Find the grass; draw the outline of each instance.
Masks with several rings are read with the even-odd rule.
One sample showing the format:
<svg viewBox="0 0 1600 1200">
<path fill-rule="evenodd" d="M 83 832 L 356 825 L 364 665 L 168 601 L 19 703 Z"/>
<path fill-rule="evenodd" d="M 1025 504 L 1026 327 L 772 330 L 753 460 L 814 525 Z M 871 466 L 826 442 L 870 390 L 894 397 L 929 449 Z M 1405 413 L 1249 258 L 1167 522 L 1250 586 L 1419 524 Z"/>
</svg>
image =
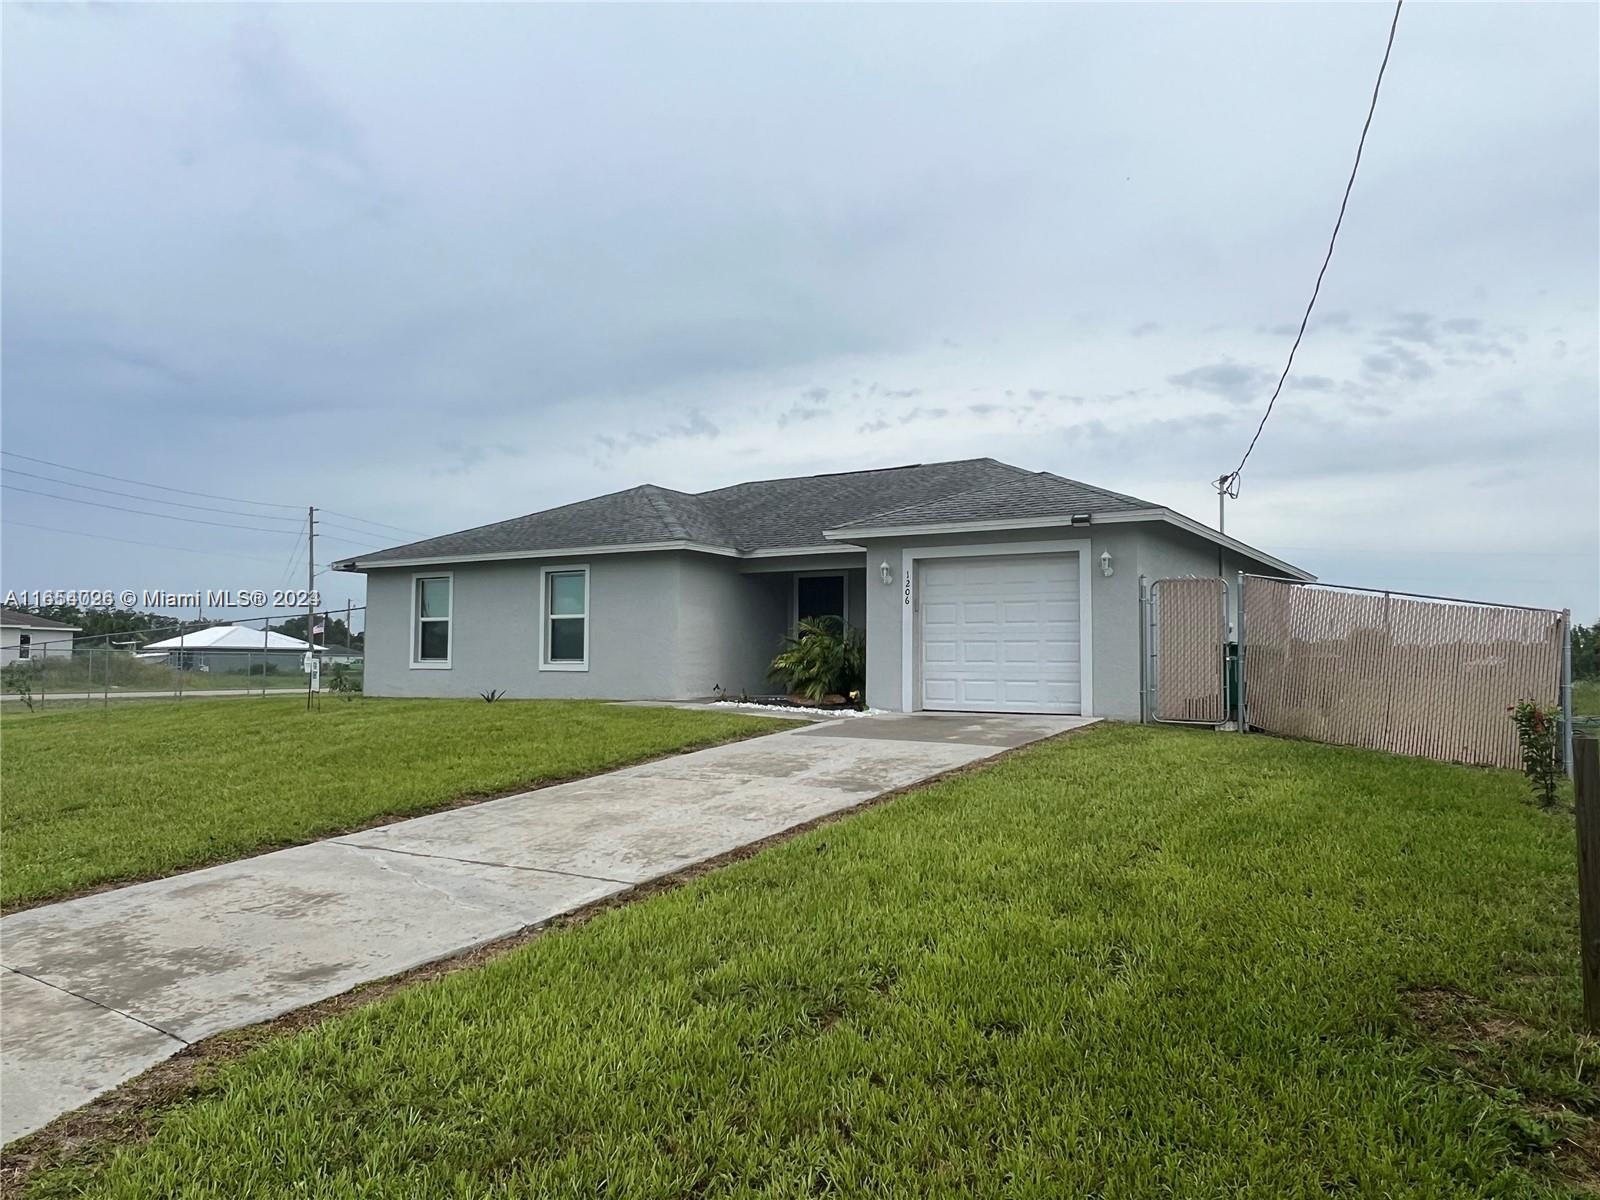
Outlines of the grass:
<svg viewBox="0 0 1600 1200">
<path fill-rule="evenodd" d="M 0 801 L 0 902 L 9 907 L 67 895 L 109 882 L 156 876 L 305 841 L 389 817 L 421 813 L 461 799 L 600 772 L 655 756 L 782 728 L 784 723 L 753 716 L 574 702 L 323 700 L 319 711 L 307 713 L 300 697 L 108 707 L 41 713 L 7 709 L 3 716 L 4 789 Z"/>
<path fill-rule="evenodd" d="M 1572 686 L 1573 714 L 1577 716 L 1600 717 L 1600 680 L 1576 680 Z"/>
<path fill-rule="evenodd" d="M 481 967 L 419 985 L 221 1065 L 139 1145 L 81 1147 L 75 1160 L 33 1177 L 32 1197 L 950 1196 L 1241 1197 L 1544 1197 L 1565 1194 L 1558 1170 L 1599 1109 L 1594 1042 L 1579 1036 L 1571 817 L 1531 808 L 1519 776 L 1310 744 L 1158 728 L 1107 727 L 1033 749 L 812 832 L 677 890 L 541 938 Z"/>
</svg>

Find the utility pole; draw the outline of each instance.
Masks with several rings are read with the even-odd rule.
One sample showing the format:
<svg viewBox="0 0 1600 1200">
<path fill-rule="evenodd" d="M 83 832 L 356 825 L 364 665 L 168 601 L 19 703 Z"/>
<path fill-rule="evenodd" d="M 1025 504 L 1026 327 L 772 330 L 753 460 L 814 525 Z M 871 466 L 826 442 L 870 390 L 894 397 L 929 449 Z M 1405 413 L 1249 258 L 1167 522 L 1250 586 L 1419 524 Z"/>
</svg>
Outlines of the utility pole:
<svg viewBox="0 0 1600 1200">
<path fill-rule="evenodd" d="M 316 519 L 314 506 L 308 506 L 307 544 L 308 548 L 307 585 L 307 622 L 306 626 L 307 660 L 307 711 L 311 711 L 313 690 L 313 672 L 315 665 L 312 631 L 314 623 L 315 607 L 315 553 L 314 548 Z"/>
<path fill-rule="evenodd" d="M 1218 477 L 1215 485 L 1217 489 L 1219 500 L 1218 529 L 1219 534 L 1225 532 L 1225 505 L 1228 493 L 1229 476 Z"/>
</svg>

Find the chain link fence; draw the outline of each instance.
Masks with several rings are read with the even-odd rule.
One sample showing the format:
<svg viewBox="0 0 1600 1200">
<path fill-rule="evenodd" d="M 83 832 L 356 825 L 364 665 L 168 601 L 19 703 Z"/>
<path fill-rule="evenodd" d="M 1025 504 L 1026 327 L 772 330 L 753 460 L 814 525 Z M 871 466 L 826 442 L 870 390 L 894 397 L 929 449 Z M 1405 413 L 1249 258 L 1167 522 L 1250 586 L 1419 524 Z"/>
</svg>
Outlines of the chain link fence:
<svg viewBox="0 0 1600 1200">
<path fill-rule="evenodd" d="M 1506 709 L 1522 698 L 1553 704 L 1560 699 L 1569 618 L 1562 612 L 1245 576 L 1242 585 L 1246 715 L 1249 725 L 1271 733 L 1464 763 L 1515 768 L 1521 765 L 1516 733 Z"/>
<path fill-rule="evenodd" d="M 305 614 L 285 614 L 224 623 L 192 621 L 139 630 L 75 637 L 42 631 L 22 647 L 7 647 L 0 669 L 0 704 L 36 709 L 69 703 L 178 700 L 188 697 L 258 696 L 322 690 L 361 691 L 364 660 L 364 609 L 353 607 L 318 613 L 311 639 L 281 631 L 285 622 L 297 621 L 293 628 L 303 634 Z"/>
<path fill-rule="evenodd" d="M 1182 577 L 1156 580 L 1150 587 L 1150 603 L 1153 619 L 1149 640 L 1154 702 L 1153 716 L 1157 721 L 1217 725 L 1229 719 L 1225 687 L 1227 640 L 1227 588 L 1219 577 Z"/>
</svg>

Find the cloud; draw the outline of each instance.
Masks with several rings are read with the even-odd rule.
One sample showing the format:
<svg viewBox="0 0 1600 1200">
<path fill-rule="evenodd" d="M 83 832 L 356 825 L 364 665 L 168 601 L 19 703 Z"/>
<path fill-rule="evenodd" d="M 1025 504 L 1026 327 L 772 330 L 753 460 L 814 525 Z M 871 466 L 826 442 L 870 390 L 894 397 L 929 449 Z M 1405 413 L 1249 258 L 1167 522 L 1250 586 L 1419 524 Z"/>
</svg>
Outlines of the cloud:
<svg viewBox="0 0 1600 1200">
<path fill-rule="evenodd" d="M 1362 360 L 1362 370 L 1364 375 L 1373 380 L 1416 382 L 1430 378 L 1435 373 L 1434 368 L 1417 354 L 1404 346 L 1396 345 L 1386 350 L 1366 355 Z"/>
<path fill-rule="evenodd" d="M 1193 368 L 1167 377 L 1168 382 L 1178 387 L 1218 396 L 1232 404 L 1244 404 L 1262 398 L 1264 389 L 1271 387 L 1272 379 L 1271 374 L 1262 368 L 1226 361 Z"/>
</svg>

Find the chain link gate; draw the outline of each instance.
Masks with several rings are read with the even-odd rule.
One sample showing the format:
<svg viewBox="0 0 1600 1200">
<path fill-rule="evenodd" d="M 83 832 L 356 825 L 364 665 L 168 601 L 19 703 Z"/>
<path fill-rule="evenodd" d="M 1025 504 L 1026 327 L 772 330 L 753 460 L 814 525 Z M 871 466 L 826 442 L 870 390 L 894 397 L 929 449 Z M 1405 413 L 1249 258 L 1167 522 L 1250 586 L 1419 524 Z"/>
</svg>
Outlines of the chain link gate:
<svg viewBox="0 0 1600 1200">
<path fill-rule="evenodd" d="M 1217 577 L 1185 577 L 1158 579 L 1142 590 L 1144 710 L 1152 721 L 1216 726 L 1230 720 L 1230 707 L 1227 695 L 1228 591 L 1224 580 Z"/>
</svg>

